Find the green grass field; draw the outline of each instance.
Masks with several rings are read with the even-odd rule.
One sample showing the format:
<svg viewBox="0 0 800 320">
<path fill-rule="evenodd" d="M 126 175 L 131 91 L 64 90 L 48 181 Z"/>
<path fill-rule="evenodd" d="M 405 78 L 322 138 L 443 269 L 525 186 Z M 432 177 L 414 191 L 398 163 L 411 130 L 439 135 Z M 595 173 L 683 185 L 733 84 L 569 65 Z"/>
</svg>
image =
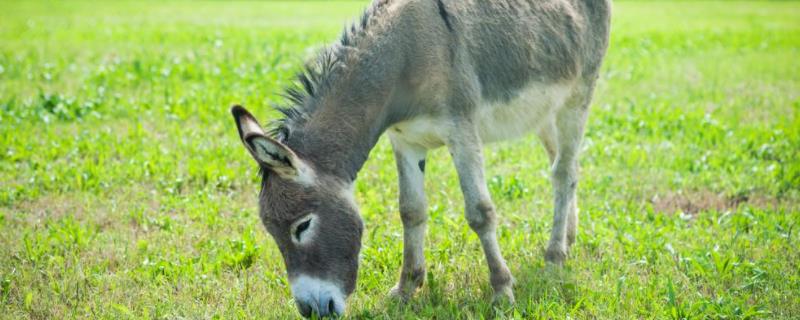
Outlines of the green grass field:
<svg viewBox="0 0 800 320">
<path fill-rule="evenodd" d="M 404 305 L 384 297 L 398 277 L 402 251 L 402 229 L 398 211 L 396 171 L 388 140 L 381 140 L 361 173 L 355 190 L 366 224 L 358 287 L 348 303 L 348 317 L 399 319 L 434 318 L 800 318 L 800 12 L 798 2 L 619 2 L 615 4 L 611 44 L 595 97 L 584 144 L 580 187 L 581 224 L 578 241 L 564 270 L 546 268 L 542 254 L 550 231 L 552 205 L 545 151 L 533 137 L 489 146 L 485 150 L 490 188 L 500 215 L 499 242 L 517 281 L 515 306 L 491 306 L 487 272 L 479 241 L 466 224 L 455 171 L 445 150 L 437 150 L 429 157 L 426 186 L 430 204 L 427 283 L 412 301 Z M 258 220 L 256 201 L 259 184 L 256 165 L 242 146 L 227 108 L 241 102 L 263 120 L 276 116 L 269 106 L 316 49 L 335 40 L 346 22 L 356 19 L 366 2 L 112 2 L 108 3 L 0 1 L 0 319 L 109 318 L 298 318 L 278 250 Z"/>
</svg>

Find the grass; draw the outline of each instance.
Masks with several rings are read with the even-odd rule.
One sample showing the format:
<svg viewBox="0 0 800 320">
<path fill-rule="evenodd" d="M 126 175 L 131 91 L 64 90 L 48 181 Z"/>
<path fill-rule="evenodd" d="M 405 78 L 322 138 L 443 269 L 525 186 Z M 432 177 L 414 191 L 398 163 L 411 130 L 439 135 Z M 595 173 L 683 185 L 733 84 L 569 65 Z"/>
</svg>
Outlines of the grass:
<svg viewBox="0 0 800 320">
<path fill-rule="evenodd" d="M 355 189 L 367 224 L 358 286 L 347 310 L 352 318 L 792 318 L 800 314 L 800 118 L 800 4 L 793 2 L 616 2 L 611 45 L 592 108 L 582 159 L 580 238 L 564 270 L 548 269 L 542 259 L 553 210 L 545 154 L 533 137 L 486 147 L 489 186 L 501 216 L 500 245 L 517 280 L 517 305 L 492 308 L 485 264 L 477 238 L 467 227 L 455 172 L 445 151 L 437 149 L 428 161 L 427 182 L 430 206 L 427 283 L 412 302 L 402 305 L 384 298 L 398 276 L 402 251 L 395 168 L 388 142 L 382 139 L 361 173 Z M 257 168 L 240 144 L 227 106 L 242 102 L 263 119 L 277 115 L 268 107 L 314 49 L 336 38 L 345 21 L 352 21 L 365 6 L 365 2 L 168 2 L 164 3 L 0 1 L 0 318 L 284 318 L 297 316 L 277 249 L 260 224 L 256 210 Z"/>
</svg>

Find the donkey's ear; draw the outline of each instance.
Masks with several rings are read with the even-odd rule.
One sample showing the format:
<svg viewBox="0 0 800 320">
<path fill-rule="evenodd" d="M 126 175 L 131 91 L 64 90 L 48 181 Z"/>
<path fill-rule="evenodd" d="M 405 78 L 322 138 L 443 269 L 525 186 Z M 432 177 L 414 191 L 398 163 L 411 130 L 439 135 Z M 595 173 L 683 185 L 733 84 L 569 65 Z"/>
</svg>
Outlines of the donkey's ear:
<svg viewBox="0 0 800 320">
<path fill-rule="evenodd" d="M 292 180 L 306 184 L 313 181 L 313 172 L 294 152 L 285 145 L 271 138 L 266 136 L 260 125 L 250 113 L 243 107 L 236 105 L 231 108 L 231 112 L 236 122 L 239 135 L 245 146 L 254 158 L 261 166 L 274 172 L 286 179 Z"/>
</svg>

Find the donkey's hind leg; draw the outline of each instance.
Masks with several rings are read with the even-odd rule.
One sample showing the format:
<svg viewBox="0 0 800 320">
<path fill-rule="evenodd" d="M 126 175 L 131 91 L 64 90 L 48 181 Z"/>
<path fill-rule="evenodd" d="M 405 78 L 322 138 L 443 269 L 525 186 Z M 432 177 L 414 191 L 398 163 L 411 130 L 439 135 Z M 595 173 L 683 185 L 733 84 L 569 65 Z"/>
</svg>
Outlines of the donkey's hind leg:
<svg viewBox="0 0 800 320">
<path fill-rule="evenodd" d="M 403 255 L 402 268 L 399 281 L 389 294 L 405 300 L 412 296 L 416 289 L 422 285 L 426 273 L 424 251 L 424 243 L 426 232 L 426 225 L 428 216 L 427 211 L 426 197 L 424 191 L 424 177 L 425 159 L 427 150 L 419 146 L 407 143 L 400 138 L 390 135 L 399 176 L 399 207 L 404 230 Z"/>
<path fill-rule="evenodd" d="M 561 266 L 566 259 L 569 246 L 575 239 L 577 228 L 577 206 L 576 191 L 578 179 L 578 156 L 586 120 L 588 103 L 585 95 L 576 94 L 568 100 L 566 105 L 557 111 L 555 119 L 557 151 L 552 170 L 552 183 L 554 191 L 554 211 L 553 228 L 545 257 L 548 262 Z"/>
<path fill-rule="evenodd" d="M 555 161 L 558 154 L 558 139 L 557 141 L 558 130 L 556 126 L 555 119 L 552 119 L 543 124 L 538 130 L 537 134 L 548 155 L 549 165 L 552 169 L 555 164 Z M 578 218 L 577 197 L 575 197 L 568 209 L 567 214 L 567 225 L 566 230 L 567 250 L 576 241 Z"/>
</svg>

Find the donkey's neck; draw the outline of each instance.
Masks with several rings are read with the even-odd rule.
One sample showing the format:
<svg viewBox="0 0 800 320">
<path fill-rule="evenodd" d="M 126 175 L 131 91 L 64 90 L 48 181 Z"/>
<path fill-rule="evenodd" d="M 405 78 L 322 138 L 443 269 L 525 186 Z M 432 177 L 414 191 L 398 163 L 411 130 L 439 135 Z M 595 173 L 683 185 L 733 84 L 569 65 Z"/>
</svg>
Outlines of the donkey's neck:
<svg viewBox="0 0 800 320">
<path fill-rule="evenodd" d="M 324 95 L 316 98 L 319 104 L 314 112 L 309 115 L 287 142 L 290 148 L 313 163 L 314 167 L 349 182 L 353 181 L 367 159 L 369 153 L 377 142 L 381 134 L 392 124 L 395 117 L 390 110 L 393 104 L 395 88 L 402 70 L 402 65 L 393 60 L 396 53 L 391 52 L 390 48 L 383 47 L 368 51 L 361 51 L 347 59 L 345 72 L 337 77 L 335 81 Z"/>
</svg>

